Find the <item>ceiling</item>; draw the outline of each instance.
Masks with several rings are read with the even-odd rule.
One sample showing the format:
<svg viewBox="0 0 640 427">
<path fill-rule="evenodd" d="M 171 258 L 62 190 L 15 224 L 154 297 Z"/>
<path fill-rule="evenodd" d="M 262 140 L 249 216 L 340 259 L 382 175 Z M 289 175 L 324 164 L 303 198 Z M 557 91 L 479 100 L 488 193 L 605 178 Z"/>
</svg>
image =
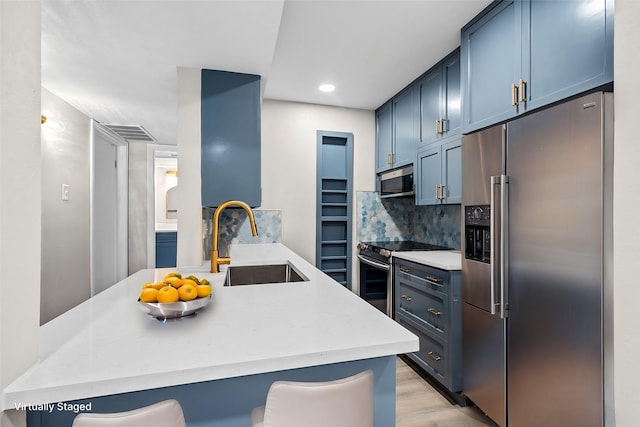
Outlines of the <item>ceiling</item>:
<svg viewBox="0 0 640 427">
<path fill-rule="evenodd" d="M 459 29 L 492 1 L 487 0 L 102 0 L 44 0 L 42 14 L 42 85 L 87 115 L 104 124 L 142 125 L 161 144 L 176 144 L 177 124 L 177 67 L 205 68 L 262 75 L 263 98 L 364 109 L 375 109 L 459 45 Z M 327 81 L 337 86 L 333 93 L 322 93 L 316 88 Z"/>
</svg>

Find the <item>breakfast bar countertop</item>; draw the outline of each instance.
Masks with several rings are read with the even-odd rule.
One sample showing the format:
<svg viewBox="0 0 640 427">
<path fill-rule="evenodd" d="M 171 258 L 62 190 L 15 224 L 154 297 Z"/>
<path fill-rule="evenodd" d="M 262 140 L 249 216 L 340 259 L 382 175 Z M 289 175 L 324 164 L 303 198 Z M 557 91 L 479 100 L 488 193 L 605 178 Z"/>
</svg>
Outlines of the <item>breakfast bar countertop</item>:
<svg viewBox="0 0 640 427">
<path fill-rule="evenodd" d="M 303 282 L 223 287 L 225 273 L 210 274 L 208 266 L 141 270 L 42 326 L 39 361 L 2 391 L 1 410 L 14 409 L 16 404 L 39 405 L 205 381 L 394 355 L 419 350 L 417 337 L 319 270 L 282 244 L 245 244 L 231 246 L 231 265 L 269 264 L 289 262 L 310 280 Z M 210 304 L 192 317 L 174 321 L 159 321 L 142 312 L 137 301 L 142 284 L 160 280 L 170 271 L 210 279 L 213 289 L 213 298 Z"/>
</svg>

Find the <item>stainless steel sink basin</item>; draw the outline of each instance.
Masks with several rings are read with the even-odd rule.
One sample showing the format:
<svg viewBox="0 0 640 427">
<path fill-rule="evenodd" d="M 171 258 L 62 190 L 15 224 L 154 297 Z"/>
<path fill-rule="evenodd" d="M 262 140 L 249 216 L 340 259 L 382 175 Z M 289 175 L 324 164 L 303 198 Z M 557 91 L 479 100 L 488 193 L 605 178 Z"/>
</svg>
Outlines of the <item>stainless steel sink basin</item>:
<svg viewBox="0 0 640 427">
<path fill-rule="evenodd" d="M 299 272 L 289 263 L 280 263 L 282 264 L 262 265 L 234 266 L 229 266 L 227 270 L 224 286 L 250 285 L 276 283 L 282 283 L 308 281 L 306 277 Z"/>
</svg>

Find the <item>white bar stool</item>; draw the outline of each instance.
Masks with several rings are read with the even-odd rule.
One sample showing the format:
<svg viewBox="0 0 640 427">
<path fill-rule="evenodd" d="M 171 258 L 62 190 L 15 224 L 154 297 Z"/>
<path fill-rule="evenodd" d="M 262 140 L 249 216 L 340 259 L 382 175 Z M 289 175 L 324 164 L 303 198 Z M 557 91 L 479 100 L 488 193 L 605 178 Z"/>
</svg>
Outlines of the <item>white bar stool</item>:
<svg viewBox="0 0 640 427">
<path fill-rule="evenodd" d="M 186 426 L 182 409 L 178 401 L 171 399 L 141 408 L 125 412 L 113 413 L 83 413 L 76 416 L 71 427 L 138 427 L 142 426 L 165 427 L 184 427 Z"/>
<path fill-rule="evenodd" d="M 300 382 L 278 381 L 274 382 L 268 392 L 265 406 L 253 409 L 251 415 L 252 427 L 373 427 L 373 374 L 371 369 L 350 377 L 329 382 Z"/>
</svg>

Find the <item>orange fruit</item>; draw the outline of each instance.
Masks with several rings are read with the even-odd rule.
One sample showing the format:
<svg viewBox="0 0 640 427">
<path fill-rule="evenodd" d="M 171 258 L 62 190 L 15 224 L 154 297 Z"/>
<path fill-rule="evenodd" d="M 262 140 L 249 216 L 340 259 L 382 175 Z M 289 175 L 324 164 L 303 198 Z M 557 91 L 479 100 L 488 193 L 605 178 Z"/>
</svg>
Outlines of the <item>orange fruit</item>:
<svg viewBox="0 0 640 427">
<path fill-rule="evenodd" d="M 196 288 L 192 285 L 188 284 L 184 284 L 186 285 L 181 286 L 178 290 L 180 300 L 185 301 L 189 301 L 195 299 L 198 295 Z"/>
<path fill-rule="evenodd" d="M 143 288 L 153 287 L 153 283 L 146 283 L 142 285 L 142 289 Z"/>
<path fill-rule="evenodd" d="M 158 290 L 165 286 L 167 286 L 168 285 L 162 282 L 155 282 L 157 283 L 153 283 L 152 286 L 154 289 Z"/>
<path fill-rule="evenodd" d="M 180 278 L 182 277 L 180 273 L 176 272 L 171 272 L 167 274 L 166 274 L 163 279 L 167 279 L 171 277 L 175 277 Z"/>
<path fill-rule="evenodd" d="M 158 301 L 158 295 L 159 291 L 151 287 L 146 287 L 142 289 L 139 297 L 141 302 L 153 303 Z"/>
<path fill-rule="evenodd" d="M 195 288 L 197 288 L 197 296 L 200 298 L 209 296 L 212 292 L 211 286 L 205 285 L 199 285 Z"/>
<path fill-rule="evenodd" d="M 200 285 L 208 285 L 206 286 L 210 285 L 210 284 L 209 280 L 205 279 L 201 279 L 200 281 Z"/>
<path fill-rule="evenodd" d="M 174 276 L 171 277 L 170 277 L 163 279 L 163 281 L 166 284 L 172 285 L 173 287 L 178 288 L 181 286 L 182 286 L 182 279 Z"/>
<path fill-rule="evenodd" d="M 157 291 L 157 301 L 161 303 L 168 303 L 177 302 L 179 299 L 179 295 L 178 290 L 170 286 L 166 286 Z"/>
<path fill-rule="evenodd" d="M 198 286 L 198 283 L 193 280 L 189 279 L 182 279 L 182 284 L 183 286 L 188 284 L 193 286 L 196 287 Z"/>
<path fill-rule="evenodd" d="M 192 281 L 196 282 L 196 284 L 200 284 L 200 283 L 199 279 L 195 276 L 194 275 L 190 275 L 186 277 L 183 277 L 183 281 L 185 279 L 193 280 Z"/>
</svg>

